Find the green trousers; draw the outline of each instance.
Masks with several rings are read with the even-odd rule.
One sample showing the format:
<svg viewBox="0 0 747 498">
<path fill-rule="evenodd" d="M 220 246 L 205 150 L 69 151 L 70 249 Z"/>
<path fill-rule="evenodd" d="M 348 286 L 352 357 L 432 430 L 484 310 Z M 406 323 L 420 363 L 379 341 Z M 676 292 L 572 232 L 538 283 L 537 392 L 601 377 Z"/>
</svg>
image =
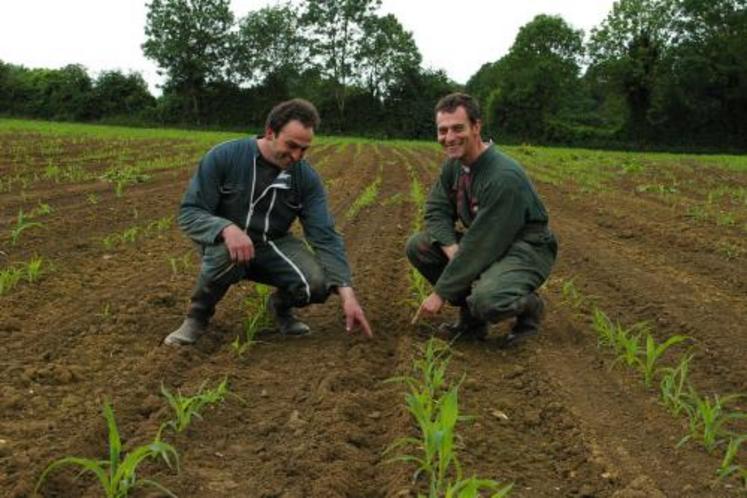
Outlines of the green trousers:
<svg viewBox="0 0 747 498">
<path fill-rule="evenodd" d="M 290 307 L 303 307 L 309 304 L 325 302 L 331 292 L 323 270 L 318 260 L 304 242 L 290 235 L 272 241 L 255 243 L 255 256 L 245 265 L 236 265 L 232 261 L 224 243 L 208 246 L 203 249 L 201 268 L 196 285 L 192 293 L 187 315 L 206 324 L 215 311 L 215 307 L 233 284 L 245 279 L 275 287 L 283 304 Z"/>
<path fill-rule="evenodd" d="M 538 289 L 549 276 L 557 254 L 557 243 L 554 236 L 548 231 L 546 235 L 525 240 L 518 240 L 514 242 L 505 255 L 487 267 L 463 294 L 451 300 L 451 304 L 459 306 L 467 306 L 474 317 L 484 321 L 495 322 L 516 316 L 520 311 L 520 304 L 525 296 Z M 449 262 L 439 245 L 424 231 L 410 237 L 406 246 L 406 254 L 411 263 L 432 285 L 436 283 Z"/>
</svg>

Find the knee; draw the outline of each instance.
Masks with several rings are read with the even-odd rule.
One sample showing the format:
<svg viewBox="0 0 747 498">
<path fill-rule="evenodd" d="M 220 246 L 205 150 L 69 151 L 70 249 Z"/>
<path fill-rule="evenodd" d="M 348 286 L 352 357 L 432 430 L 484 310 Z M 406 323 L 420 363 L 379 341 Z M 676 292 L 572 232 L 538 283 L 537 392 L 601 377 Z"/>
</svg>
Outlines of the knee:
<svg viewBox="0 0 747 498">
<path fill-rule="evenodd" d="M 430 242 L 424 232 L 420 232 L 413 235 L 407 240 L 405 248 L 406 255 L 409 261 L 414 264 L 423 260 L 425 254 L 427 254 L 430 249 Z"/>
<path fill-rule="evenodd" d="M 312 272 L 307 278 L 307 281 L 309 293 L 309 303 L 324 303 L 330 294 L 328 282 L 323 272 L 320 268 L 319 271 Z"/>
</svg>

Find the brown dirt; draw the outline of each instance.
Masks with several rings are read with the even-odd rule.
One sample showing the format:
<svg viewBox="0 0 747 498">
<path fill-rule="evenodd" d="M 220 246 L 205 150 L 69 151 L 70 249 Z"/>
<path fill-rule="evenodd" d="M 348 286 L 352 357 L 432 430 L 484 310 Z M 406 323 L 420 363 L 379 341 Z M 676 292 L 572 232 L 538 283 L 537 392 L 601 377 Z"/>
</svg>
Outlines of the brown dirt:
<svg viewBox="0 0 747 498">
<path fill-rule="evenodd" d="M 301 313 L 315 333 L 301 340 L 264 339 L 239 359 L 229 347 L 245 320 L 242 301 L 252 290 L 250 283 L 235 287 L 220 305 L 209 334 L 196 347 L 177 349 L 160 346 L 164 335 L 180 324 L 198 261 L 191 255 L 192 268 L 173 273 L 168 258 L 192 254 L 192 247 L 175 226 L 108 249 L 100 242 L 104 236 L 174 214 L 196 158 L 179 168 L 156 172 L 149 181 L 129 187 L 119 199 L 105 183 L 35 184 L 24 199 L 18 191 L 0 193 L 0 267 L 40 255 L 53 267 L 38 284 L 21 284 L 0 301 L 0 496 L 30 496 L 39 474 L 50 461 L 68 455 L 106 458 L 106 434 L 101 409 L 103 399 L 112 400 L 126 448 L 149 441 L 169 412 L 159 392 L 161 384 L 191 393 L 206 380 L 212 385 L 228 375 L 235 397 L 208 411 L 184 433 L 167 438 L 180 452 L 182 467 L 179 475 L 149 463 L 140 475 L 154 477 L 179 496 L 326 497 L 410 497 L 418 487 L 410 481 L 411 467 L 384 463 L 383 450 L 399 437 L 415 433 L 403 406 L 403 386 L 382 381 L 405 372 L 422 338 L 408 323 L 412 312 L 403 247 L 413 222 L 406 165 L 411 163 L 427 186 L 438 172 L 438 154 L 431 149 L 347 145 L 343 148 L 328 146 L 313 155 L 329 189 L 331 206 L 345 239 L 358 295 L 377 334 L 371 341 L 344 332 L 337 297 Z M 454 377 L 466 375 L 459 399 L 464 412 L 477 418 L 462 425 L 459 452 L 466 473 L 515 482 L 513 497 L 716 497 L 740 495 L 735 482 L 713 480 L 720 460 L 691 444 L 675 450 L 685 428 L 658 404 L 655 392 L 644 389 L 639 379 L 598 348 L 586 316 L 562 301 L 561 282 L 572 277 L 579 289 L 615 319 L 628 324 L 649 319 L 659 338 L 682 332 L 696 338 L 692 378 L 703 392 L 747 392 L 746 337 L 744 328 L 746 267 L 744 257 L 728 258 L 716 249 L 721 237 L 735 237 L 730 228 L 693 223 L 670 206 L 647 197 L 617 193 L 581 194 L 571 186 L 540 185 L 562 245 L 556 272 L 544 290 L 549 310 L 542 336 L 513 352 L 498 350 L 495 339 L 507 326 L 497 326 L 486 343 L 457 343 L 452 364 Z M 54 474 L 42 489 L 43 496 L 98 496 L 93 479 L 63 471 Z M 7 237 L 18 207 L 32 208 L 41 200 L 56 209 L 43 219 L 45 227 L 26 231 L 13 247 Z M 382 167 L 379 201 L 348 220 L 347 209 Z M 85 200 L 92 190 L 101 196 L 98 205 Z M 85 154 L 86 146 L 65 151 L 65 155 Z"/>
</svg>

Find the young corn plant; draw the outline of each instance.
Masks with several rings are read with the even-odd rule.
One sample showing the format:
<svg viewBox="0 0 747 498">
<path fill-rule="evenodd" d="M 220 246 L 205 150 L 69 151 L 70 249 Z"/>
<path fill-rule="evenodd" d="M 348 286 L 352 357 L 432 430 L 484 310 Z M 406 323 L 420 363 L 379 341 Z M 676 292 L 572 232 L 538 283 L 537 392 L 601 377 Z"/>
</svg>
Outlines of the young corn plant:
<svg viewBox="0 0 747 498">
<path fill-rule="evenodd" d="M 720 398 L 717 394 L 711 399 L 707 396 L 701 397 L 693 388 L 688 397 L 690 401 L 685 407 L 688 417 L 689 434 L 680 440 L 678 447 L 691 439 L 697 439 L 710 454 L 718 445 L 729 439 L 733 434 L 728 428 L 728 424 L 736 420 L 747 419 L 747 413 L 735 411 L 731 412 L 727 411 L 726 405 L 741 397 L 739 394 L 731 395 Z"/>
<path fill-rule="evenodd" d="M 586 299 L 581 293 L 576 286 L 573 280 L 569 279 L 564 282 L 562 286 L 562 293 L 564 300 L 574 308 L 579 309 L 585 304 Z"/>
<path fill-rule="evenodd" d="M 34 257 L 25 264 L 24 269 L 26 280 L 30 283 L 36 282 L 41 276 L 42 272 L 43 258 L 39 257 Z"/>
<path fill-rule="evenodd" d="M 622 327 L 617 327 L 616 348 L 619 352 L 615 362 L 623 362 L 629 367 L 636 366 L 639 362 L 639 356 L 641 353 L 641 334 L 629 335 L 627 330 Z"/>
<path fill-rule="evenodd" d="M 723 479 L 733 475 L 739 478 L 742 482 L 745 490 L 747 490 L 747 468 L 735 463 L 736 457 L 742 444 L 747 441 L 747 435 L 741 435 L 730 440 L 722 462 L 717 472 L 720 479 Z"/>
<path fill-rule="evenodd" d="M 660 394 L 662 402 L 672 414 L 676 416 L 687 409 L 687 396 L 691 389 L 688 376 L 690 362 L 694 355 L 692 354 L 686 354 L 675 367 L 669 367 L 662 369 L 662 378 L 660 382 Z"/>
<path fill-rule="evenodd" d="M 172 428 L 175 432 L 179 433 L 183 431 L 190 425 L 193 418 L 202 418 L 200 411 L 206 406 L 214 404 L 223 401 L 228 392 L 228 381 L 227 377 L 215 388 L 209 389 L 204 388 L 207 382 L 203 382 L 196 394 L 191 396 L 185 396 L 179 390 L 173 395 L 162 383 L 161 388 L 162 394 L 167 400 L 174 413 L 174 418 L 162 424 L 158 432 L 157 440 L 160 440 L 160 436 L 164 428 Z"/>
<path fill-rule="evenodd" d="M 20 236 L 24 231 L 29 229 L 33 227 L 42 227 L 44 224 L 37 222 L 29 221 L 29 217 L 24 215 L 23 209 L 19 209 L 17 216 L 16 226 L 11 230 L 11 245 L 15 246 Z"/>
<path fill-rule="evenodd" d="M 411 463 L 418 466 L 413 477 L 415 481 L 420 475 L 428 479 L 428 498 L 453 497 L 478 497 L 482 491 L 497 491 L 493 496 L 506 496 L 512 485 L 504 486 L 493 480 L 473 478 L 464 479 L 455 450 L 456 422 L 469 418 L 459 414 L 458 393 L 461 381 L 455 384 L 449 384 L 445 376 L 449 360 L 449 348 L 447 344 L 436 339 L 430 339 L 425 345 L 421 358 L 414 362 L 414 375 L 390 379 L 405 383 L 409 389 L 405 396 L 407 408 L 415 421 L 420 433 L 420 439 L 413 437 L 403 437 L 390 446 L 385 453 L 404 447 L 410 447 L 418 450 L 416 454 L 401 454 L 389 460 Z"/>
<path fill-rule="evenodd" d="M 13 267 L 9 267 L 0 271 L 0 296 L 1 296 L 9 292 L 16 286 L 23 276 L 23 269 Z"/>
<path fill-rule="evenodd" d="M 150 177 L 149 175 L 142 173 L 141 168 L 134 166 L 130 166 L 126 167 L 113 167 L 106 171 L 100 178 L 114 185 L 115 195 L 120 198 L 123 194 L 125 186 L 147 181 Z"/>
<path fill-rule="evenodd" d="M 592 327 L 598 335 L 598 347 L 612 347 L 618 354 L 618 343 L 616 339 L 617 338 L 619 325 L 612 322 L 606 314 L 601 309 L 594 307 L 592 315 Z"/>
<path fill-rule="evenodd" d="M 241 357 L 250 347 L 256 343 L 256 336 L 261 330 L 270 326 L 271 322 L 268 306 L 271 288 L 265 285 L 259 284 L 255 284 L 256 297 L 246 299 L 247 312 L 249 316 L 244 320 L 244 333 L 243 338 L 239 336 L 230 344 L 235 352 Z"/>
<path fill-rule="evenodd" d="M 44 470 L 37 483 L 35 492 L 37 492 L 49 474 L 56 469 L 66 466 L 75 466 L 81 468 L 81 473 L 89 472 L 95 475 L 102 488 L 104 496 L 108 498 L 125 498 L 136 488 L 147 486 L 155 487 L 162 493 L 174 497 L 173 493 L 155 481 L 148 479 L 138 479 L 136 473 L 138 466 L 146 459 L 160 457 L 171 469 L 173 461 L 178 473 L 179 461 L 178 454 L 174 447 L 157 439 L 146 445 L 138 446 L 125 455 L 122 451 L 122 445 L 113 410 L 111 406 L 107 401 L 103 409 L 108 429 L 109 451 L 109 460 L 100 460 L 78 457 L 67 457 L 54 461 Z"/>
<path fill-rule="evenodd" d="M 346 213 L 346 218 L 349 220 L 355 217 L 360 210 L 374 203 L 376 199 L 381 181 L 381 177 L 379 174 L 374 182 L 367 186 L 361 194 L 355 200 Z"/>
<path fill-rule="evenodd" d="M 654 375 L 662 369 L 656 367 L 657 363 L 666 350 L 673 346 L 691 338 L 680 335 L 676 335 L 668 338 L 665 342 L 658 345 L 651 334 L 647 334 L 646 339 L 646 347 L 644 351 L 644 355 L 638 361 L 639 370 L 643 373 L 644 379 L 644 384 L 646 388 L 651 388 L 653 381 Z"/>
</svg>

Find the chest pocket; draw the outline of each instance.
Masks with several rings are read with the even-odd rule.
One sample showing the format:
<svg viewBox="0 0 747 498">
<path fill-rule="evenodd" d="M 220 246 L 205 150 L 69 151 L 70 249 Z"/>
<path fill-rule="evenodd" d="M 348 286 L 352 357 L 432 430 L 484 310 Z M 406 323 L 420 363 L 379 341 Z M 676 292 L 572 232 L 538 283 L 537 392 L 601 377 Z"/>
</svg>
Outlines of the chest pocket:
<svg viewBox="0 0 747 498">
<path fill-rule="evenodd" d="M 232 214 L 241 214 L 241 211 L 246 208 L 245 204 L 247 203 L 244 187 L 239 185 L 229 183 L 219 186 L 220 202 L 220 211 L 230 216 Z"/>
</svg>

